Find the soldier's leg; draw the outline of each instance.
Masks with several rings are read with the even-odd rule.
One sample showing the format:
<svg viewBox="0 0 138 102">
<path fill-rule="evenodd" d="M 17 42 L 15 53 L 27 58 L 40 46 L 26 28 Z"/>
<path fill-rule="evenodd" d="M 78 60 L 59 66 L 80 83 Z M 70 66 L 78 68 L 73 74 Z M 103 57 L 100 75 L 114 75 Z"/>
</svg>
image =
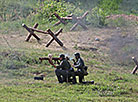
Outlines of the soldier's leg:
<svg viewBox="0 0 138 102">
<path fill-rule="evenodd" d="M 61 70 L 60 69 L 56 69 L 55 71 L 57 78 L 59 82 L 59 83 L 63 83 L 63 80 L 61 74 Z"/>
<path fill-rule="evenodd" d="M 64 70 L 61 70 L 61 74 L 63 79 L 63 82 L 68 82 L 68 71 Z"/>
<path fill-rule="evenodd" d="M 73 79 L 72 82 L 73 84 L 77 83 L 76 76 L 74 72 L 72 74 Z"/>
<path fill-rule="evenodd" d="M 77 83 L 76 79 L 75 72 L 69 72 L 69 77 L 68 75 L 69 82 L 72 82 L 73 84 Z M 71 78 L 72 76 L 72 80 Z"/>
<path fill-rule="evenodd" d="M 79 75 L 79 82 L 82 83 L 83 78 L 84 80 L 84 75 Z"/>
</svg>

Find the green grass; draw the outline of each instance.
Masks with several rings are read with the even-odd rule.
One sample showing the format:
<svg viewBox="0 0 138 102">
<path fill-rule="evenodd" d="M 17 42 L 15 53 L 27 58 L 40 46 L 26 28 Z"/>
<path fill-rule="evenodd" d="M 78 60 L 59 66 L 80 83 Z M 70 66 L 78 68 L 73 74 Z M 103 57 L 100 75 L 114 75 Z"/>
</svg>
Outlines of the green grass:
<svg viewBox="0 0 138 102">
<path fill-rule="evenodd" d="M 5 21 L 0 22 L 0 31 L 5 34 L 5 33 L 8 34 L 12 31 L 16 31 L 20 30 L 21 33 L 22 31 L 22 26 L 21 28 L 22 23 L 28 24 L 27 25 L 32 27 L 35 23 L 39 23 L 38 29 L 46 30 L 46 29 L 59 30 L 57 29 L 62 28 L 66 31 L 70 31 L 69 30 L 72 26 L 73 25 L 71 21 L 67 26 L 65 26 L 62 24 L 58 25 L 60 26 L 53 27 L 53 24 L 58 21 L 57 19 L 54 21 L 49 21 L 49 18 L 38 18 L 36 14 L 31 13 L 32 11 L 32 9 L 38 9 L 37 2 L 37 0 L 34 0 L 32 3 L 32 0 L 25 1 L 23 0 L 15 0 L 11 2 L 10 0 L 5 0 L 4 4 L 6 8 L 5 12 L 3 11 L 1 11 L 7 14 L 5 15 L 13 15 L 10 13 L 19 13 L 20 16 L 21 14 L 21 18 L 19 19 L 14 20 L 8 19 Z M 83 1 L 79 0 L 75 0 L 74 2 L 69 4 L 65 3 L 65 5 L 67 5 L 69 9 L 68 9 L 69 11 L 77 16 L 82 16 L 84 12 L 89 11 L 90 11 L 89 15 L 86 17 L 87 23 L 91 23 L 91 26 L 98 26 L 99 21 L 98 18 L 95 18 L 91 15 L 94 15 L 92 9 L 98 4 L 97 2 L 99 1 L 95 0 L 89 0 Z M 123 3 L 120 8 L 121 11 L 119 13 L 123 14 L 121 13 L 133 14 L 137 15 L 137 12 L 133 12 L 137 10 L 137 8 L 136 4 L 137 4 L 136 0 L 132 0 L 134 1 L 132 3 L 128 1 L 124 0 Z M 125 24 L 129 25 L 129 23 L 124 23 L 117 19 L 118 20 L 112 21 L 112 20 L 107 22 L 109 26 L 113 24 L 113 26 L 123 26 L 121 25 Z M 25 17 L 23 17 L 23 15 L 27 15 L 29 12 L 29 15 Z M 125 4 L 126 4 L 130 6 L 124 6 Z M 12 6 L 12 9 L 8 7 Z M 126 9 L 126 11 L 122 11 L 122 10 Z M 73 8 L 77 8 L 75 9 L 73 11 Z M 15 10 L 16 10 L 16 12 L 12 12 Z M 2 2 L 0 5 L 3 5 Z M 134 8 L 133 10 L 133 6 L 134 4 Z M 81 28 L 77 29 L 80 30 Z M 0 14 L 4 14 L 2 13 L 0 13 Z M 125 8 L 128 7 L 127 9 Z M 132 4 L 130 5 L 128 4 Z M 130 9 L 132 10 L 129 10 Z M 13 11 L 10 11 L 11 10 Z"/>
<path fill-rule="evenodd" d="M 67 51 L 55 51 L 39 49 L 39 48 L 33 49 L 21 47 L 17 48 L 13 48 L 13 50 L 6 48 L 6 46 L 0 46 L 0 102 L 137 102 L 138 98 L 138 75 L 131 75 L 130 73 L 135 65 L 131 63 L 132 64 L 126 65 L 120 65 L 115 63 L 110 59 L 109 55 L 104 52 L 98 50 L 97 52 L 83 50 L 82 56 L 88 68 L 89 75 L 85 77 L 85 80 L 88 81 L 94 80 L 96 84 L 92 85 L 87 85 L 77 84 L 73 85 L 69 83 L 65 83 L 61 84 L 57 83 L 58 82 L 54 72 L 55 69 L 46 61 L 40 62 L 38 57 L 44 57 L 51 53 L 57 57 L 61 53 L 67 53 Z M 46 30 L 48 27 L 55 31 L 60 28 L 64 28 L 67 32 L 72 25 L 70 22 L 67 26 L 62 25 L 55 27 L 51 26 L 56 22 L 50 22 L 46 24 L 41 24 L 41 20 L 35 19 L 37 18 L 32 15 L 24 19 L 14 21 L 0 22 L 0 29 L 1 33 L 5 34 L 9 34 L 17 32 L 21 34 L 25 31 L 21 28 L 21 24 L 24 23 L 32 27 L 36 21 L 40 24 L 38 29 Z M 74 11 L 81 15 L 85 11 L 90 9 L 88 8 L 93 8 L 96 4 L 96 0 L 86 0 L 91 3 L 81 3 L 78 8 Z M 34 80 L 34 76 L 40 76 L 40 74 L 46 74 L 44 81 Z M 128 24 L 123 22 L 125 21 L 119 22 L 122 18 L 111 23 L 118 26 L 126 25 Z M 121 50 L 130 52 L 132 49 L 129 45 L 123 48 Z M 34 3 L 31 4 L 32 0 L 30 0 L 27 4 L 23 4 L 29 7 L 33 5 L 34 8 Z M 78 51 L 77 46 L 73 47 Z M 90 5 L 94 2 L 94 5 Z"/>
<path fill-rule="evenodd" d="M 103 62 L 100 58 L 104 57 L 103 54 L 96 53 L 92 52 L 86 52 L 89 54 L 85 55 L 82 54 L 82 55 L 89 67 L 88 72 L 89 70 L 89 75 L 85 78 L 87 81 L 94 80 L 96 84 L 92 85 L 84 85 L 77 83 L 79 84 L 74 85 L 65 83 L 61 84 L 58 84 L 57 81 L 54 71 L 54 68 L 50 66 L 47 62 L 39 63 L 38 57 L 47 56 L 48 53 L 53 53 L 55 52 L 39 50 L 33 50 L 35 49 L 30 50 L 24 49 L 26 50 L 15 50 L 14 55 L 18 56 L 22 61 L 26 67 L 21 67 L 18 59 L 13 59 L 19 62 L 14 64 L 18 67 L 14 69 L 9 69 L 3 62 L 0 68 L 1 72 L 0 77 L 1 78 L 0 85 L 0 101 L 3 102 L 56 102 L 54 101 L 63 102 L 89 102 L 87 101 L 94 102 L 134 102 L 138 99 L 137 92 L 138 94 L 137 82 L 138 80 L 137 75 L 132 75 L 128 73 L 121 73 L 117 71 L 111 71 L 112 66 L 109 63 L 111 62 L 107 59 L 106 58 L 107 61 L 103 63 Z M 5 59 L 12 61 L 10 56 L 14 53 L 7 50 L 2 50 L 1 48 L 0 53 L 0 59 L 5 62 Z M 46 74 L 44 81 L 38 81 L 33 79 L 36 73 Z M 4 53 L 9 53 L 7 57 L 3 57 Z M 53 56 L 58 56 L 59 52 L 58 52 Z M 92 60 L 89 62 L 87 58 Z M 96 66 L 101 66 L 101 68 Z M 93 64 L 93 66 L 89 65 Z"/>
</svg>

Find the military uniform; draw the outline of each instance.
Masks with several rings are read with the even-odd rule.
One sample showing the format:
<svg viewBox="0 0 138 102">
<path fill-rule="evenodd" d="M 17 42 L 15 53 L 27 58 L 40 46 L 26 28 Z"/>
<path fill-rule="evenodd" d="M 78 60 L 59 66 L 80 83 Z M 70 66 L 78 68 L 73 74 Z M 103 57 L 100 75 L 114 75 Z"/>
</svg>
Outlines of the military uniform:
<svg viewBox="0 0 138 102">
<path fill-rule="evenodd" d="M 75 74 L 74 72 L 70 71 L 71 66 L 69 62 L 64 58 L 63 61 L 62 59 L 59 66 L 56 66 L 56 68 L 55 72 L 58 79 L 59 83 L 68 82 L 70 77 L 73 76 L 73 83 L 76 83 L 76 79 Z"/>
<path fill-rule="evenodd" d="M 79 77 L 79 82 L 82 83 L 82 81 L 84 78 L 84 72 L 83 68 L 85 67 L 84 60 L 83 62 L 82 58 L 78 58 L 76 62 L 74 62 L 74 67 L 77 68 L 76 75 L 80 76 Z"/>
</svg>

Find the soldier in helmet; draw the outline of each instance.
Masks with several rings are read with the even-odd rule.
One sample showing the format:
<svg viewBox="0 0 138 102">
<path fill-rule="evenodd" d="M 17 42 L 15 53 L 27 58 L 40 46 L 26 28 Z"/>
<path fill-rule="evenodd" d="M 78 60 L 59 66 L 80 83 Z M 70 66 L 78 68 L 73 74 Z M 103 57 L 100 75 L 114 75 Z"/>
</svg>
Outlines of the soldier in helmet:
<svg viewBox="0 0 138 102">
<path fill-rule="evenodd" d="M 73 84 L 77 83 L 76 82 L 76 78 L 74 73 L 73 75 L 72 72 L 70 70 L 71 66 L 67 59 L 66 59 L 64 54 L 61 54 L 59 57 L 60 61 L 61 61 L 59 65 L 57 66 L 53 66 L 56 68 L 55 72 L 58 79 L 59 83 L 68 82 L 69 77 L 72 76 L 73 76 Z"/>
<path fill-rule="evenodd" d="M 82 83 L 82 80 L 84 79 L 84 75 L 85 73 L 89 74 L 85 71 L 88 69 L 84 69 L 85 67 L 84 61 L 83 60 L 80 56 L 80 53 L 76 53 L 74 54 L 75 56 L 76 61 L 74 60 L 73 59 L 74 65 L 74 67 L 77 68 L 76 75 L 80 76 L 79 77 L 79 82 Z"/>
</svg>

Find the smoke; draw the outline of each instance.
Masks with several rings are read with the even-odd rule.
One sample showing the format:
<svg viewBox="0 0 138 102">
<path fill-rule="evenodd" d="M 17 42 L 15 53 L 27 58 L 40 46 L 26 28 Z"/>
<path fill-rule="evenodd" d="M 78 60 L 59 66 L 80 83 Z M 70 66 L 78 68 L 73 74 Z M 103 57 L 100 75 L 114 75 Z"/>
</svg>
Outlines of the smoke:
<svg viewBox="0 0 138 102">
<path fill-rule="evenodd" d="M 130 58 L 134 56 L 138 58 L 138 38 L 136 37 L 137 35 L 137 33 L 133 31 L 135 31 L 132 27 L 132 30 L 130 31 L 126 30 L 125 32 L 120 30 L 120 31 L 115 32 L 111 37 L 112 38 L 108 39 L 108 45 L 110 49 L 110 54 L 111 52 L 112 59 L 118 63 L 123 64 L 128 64 L 130 63 L 132 59 Z"/>
</svg>

